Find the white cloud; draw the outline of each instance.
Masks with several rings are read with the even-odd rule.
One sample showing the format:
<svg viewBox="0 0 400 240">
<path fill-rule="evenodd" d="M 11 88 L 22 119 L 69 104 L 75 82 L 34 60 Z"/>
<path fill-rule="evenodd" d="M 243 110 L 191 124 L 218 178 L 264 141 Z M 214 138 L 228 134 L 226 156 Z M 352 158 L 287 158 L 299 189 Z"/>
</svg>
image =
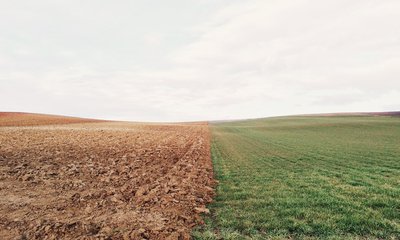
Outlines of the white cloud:
<svg viewBox="0 0 400 240">
<path fill-rule="evenodd" d="M 400 1 L 335 0 L 329 1 L 306 0 L 236 1 L 172 1 L 156 9 L 147 1 L 124 1 L 118 4 L 100 0 L 96 5 L 82 5 L 77 1 L 59 1 L 55 3 L 42 0 L 33 6 L 22 7 L 14 3 L 0 3 L 0 31 L 4 33 L 0 37 L 0 110 L 46 112 L 93 117 L 157 121 L 178 121 L 212 119 L 243 118 L 302 113 L 348 111 L 383 111 L 399 109 L 400 73 Z M 18 100 L 11 102 L 10 97 Z"/>
</svg>

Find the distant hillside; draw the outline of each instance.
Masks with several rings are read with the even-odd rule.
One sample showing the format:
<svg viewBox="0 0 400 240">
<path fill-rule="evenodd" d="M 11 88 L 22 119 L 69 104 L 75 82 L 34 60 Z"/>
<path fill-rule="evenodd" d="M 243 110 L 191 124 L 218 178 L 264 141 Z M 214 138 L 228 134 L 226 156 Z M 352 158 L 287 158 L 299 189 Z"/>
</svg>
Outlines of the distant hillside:
<svg viewBox="0 0 400 240">
<path fill-rule="evenodd" d="M 65 124 L 77 123 L 94 122 L 101 122 L 102 120 L 89 119 L 63 116 L 54 115 L 40 114 L 29 113 L 11 112 L 0 112 L 0 126 L 31 126 L 42 125 Z"/>
<path fill-rule="evenodd" d="M 370 113 L 371 115 L 382 116 L 396 116 L 400 117 L 400 111 L 396 111 L 394 112 L 382 112 L 374 113 Z"/>
<path fill-rule="evenodd" d="M 394 111 L 390 112 L 353 112 L 333 113 L 326 113 L 306 114 L 292 115 L 268 117 L 262 118 L 252 118 L 240 119 L 220 120 L 213 120 L 208 122 L 212 124 L 223 123 L 236 122 L 241 121 L 239 122 L 246 121 L 259 120 L 272 118 L 277 117 L 279 118 L 284 117 L 309 117 L 307 116 L 314 117 L 324 117 L 345 116 L 385 116 L 400 117 L 400 111 Z"/>
<path fill-rule="evenodd" d="M 400 111 L 394 111 L 392 112 L 358 112 L 340 113 L 333 113 L 315 114 L 309 114 L 299 115 L 302 116 L 396 116 L 400 117 Z"/>
</svg>

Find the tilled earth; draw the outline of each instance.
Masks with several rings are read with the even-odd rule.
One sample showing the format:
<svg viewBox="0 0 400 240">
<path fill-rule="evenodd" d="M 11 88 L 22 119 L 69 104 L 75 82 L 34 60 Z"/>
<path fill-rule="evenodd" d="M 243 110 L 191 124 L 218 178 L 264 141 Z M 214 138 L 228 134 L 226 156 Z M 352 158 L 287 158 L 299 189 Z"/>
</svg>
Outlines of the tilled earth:
<svg viewBox="0 0 400 240">
<path fill-rule="evenodd" d="M 209 212 L 204 206 L 212 200 L 214 181 L 209 149 L 209 132 L 207 124 L 157 125 L 146 125 L 130 123 L 104 122 L 59 125 L 0 127 L 0 239 L 188 239 L 193 226 L 203 223 L 200 214 Z"/>
<path fill-rule="evenodd" d="M 55 115 L 37 114 L 28 113 L 8 112 L 0 112 L 0 127 L 7 126 L 35 126 L 39 125 L 60 124 L 64 124 L 94 122 L 104 122 L 106 121 L 91 119 L 87 119 L 72 117 L 59 116 Z"/>
</svg>

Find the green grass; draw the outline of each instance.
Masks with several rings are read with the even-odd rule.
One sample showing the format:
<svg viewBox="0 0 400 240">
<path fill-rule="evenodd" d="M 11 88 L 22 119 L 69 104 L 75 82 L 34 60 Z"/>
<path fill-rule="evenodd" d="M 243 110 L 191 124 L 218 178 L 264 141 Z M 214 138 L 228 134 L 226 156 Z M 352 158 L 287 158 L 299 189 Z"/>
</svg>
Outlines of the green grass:
<svg viewBox="0 0 400 240">
<path fill-rule="evenodd" d="M 194 239 L 382 239 L 400 239 L 400 118 L 390 117 L 287 117 L 217 124 L 212 125 L 212 155 L 216 177 L 219 181 L 215 202 L 210 205 L 211 213 L 206 219 L 206 224 L 193 232 Z"/>
</svg>

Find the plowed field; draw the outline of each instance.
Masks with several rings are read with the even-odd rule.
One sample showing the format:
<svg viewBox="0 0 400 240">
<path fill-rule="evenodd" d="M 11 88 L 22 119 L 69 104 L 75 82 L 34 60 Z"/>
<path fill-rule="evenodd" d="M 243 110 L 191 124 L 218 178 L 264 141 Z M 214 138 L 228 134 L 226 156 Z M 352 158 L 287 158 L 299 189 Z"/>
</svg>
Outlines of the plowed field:
<svg viewBox="0 0 400 240">
<path fill-rule="evenodd" d="M 29 126 L 57 124 L 85 123 L 88 122 L 106 122 L 99 120 L 91 119 L 87 119 L 72 117 L 59 116 L 55 115 L 37 114 L 26 113 L 10 112 L 0 112 L 0 127 L 5 126 Z"/>
<path fill-rule="evenodd" d="M 0 239 L 24 238 L 29 239 L 92 239 L 189 239 L 192 227 L 202 222 L 200 214 L 208 211 L 204 205 L 210 202 L 213 195 L 213 175 L 209 149 L 209 132 L 207 124 L 173 125 L 145 125 L 129 123 L 103 122 L 56 125 L 0 127 Z"/>
</svg>

